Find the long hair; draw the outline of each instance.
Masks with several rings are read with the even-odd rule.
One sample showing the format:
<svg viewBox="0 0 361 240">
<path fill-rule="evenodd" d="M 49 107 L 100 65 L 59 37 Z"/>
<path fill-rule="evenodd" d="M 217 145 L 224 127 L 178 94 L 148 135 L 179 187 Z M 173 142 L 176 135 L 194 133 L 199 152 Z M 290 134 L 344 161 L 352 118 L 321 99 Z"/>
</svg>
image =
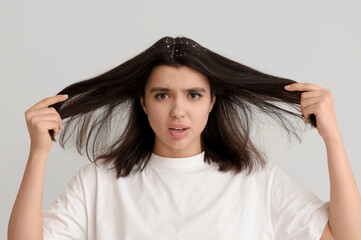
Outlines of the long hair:
<svg viewBox="0 0 361 240">
<path fill-rule="evenodd" d="M 161 64 L 176 67 L 187 66 L 205 75 L 210 83 L 211 94 L 216 96 L 216 101 L 209 115 L 207 124 L 201 135 L 201 146 L 205 154 L 205 161 L 209 163 L 213 162 L 219 166 L 218 170 L 223 172 L 232 171 L 236 174 L 247 169 L 247 175 L 257 167 L 264 167 L 267 161 L 264 153 L 255 147 L 250 138 L 250 131 L 253 113 L 258 110 L 278 121 L 288 134 L 292 134 L 299 138 L 292 124 L 285 116 L 290 116 L 302 119 L 300 112 L 300 97 L 302 92 L 291 92 L 284 90 L 284 86 L 296 81 L 263 73 L 237 62 L 222 56 L 204 47 L 191 39 L 184 37 L 163 37 L 147 49 L 131 59 L 108 71 L 98 76 L 71 84 L 57 94 L 69 94 L 68 100 L 60 102 L 48 107 L 54 107 L 64 121 L 64 128 L 60 134 L 60 144 L 63 148 L 70 135 L 75 135 L 77 150 L 81 155 L 84 148 L 89 160 L 96 163 L 99 159 L 106 163 L 112 163 L 117 173 L 117 178 L 128 176 L 132 169 L 136 167 L 142 171 L 150 158 L 154 145 L 155 135 L 140 104 L 140 97 L 144 97 L 144 91 L 147 79 L 154 67 Z M 279 107 L 276 103 L 284 103 L 294 108 L 296 112 Z M 311 118 L 311 125 L 316 126 L 315 118 Z M 88 155 L 91 146 L 93 161 Z M 54 133 L 50 129 L 50 134 L 54 142 Z M 125 126 L 118 125 L 126 122 Z"/>
</svg>

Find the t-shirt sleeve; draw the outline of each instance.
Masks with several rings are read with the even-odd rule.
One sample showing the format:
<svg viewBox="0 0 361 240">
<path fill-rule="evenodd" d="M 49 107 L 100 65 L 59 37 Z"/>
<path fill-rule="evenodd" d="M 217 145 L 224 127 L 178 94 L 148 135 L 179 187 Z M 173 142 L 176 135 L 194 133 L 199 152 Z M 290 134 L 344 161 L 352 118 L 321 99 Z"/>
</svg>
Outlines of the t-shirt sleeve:
<svg viewBox="0 0 361 240">
<path fill-rule="evenodd" d="M 43 210 L 42 214 L 43 226 L 43 240 L 52 239 L 52 240 L 59 239 L 86 239 L 87 227 L 87 217 L 85 197 L 86 181 L 87 176 L 86 171 L 89 171 L 90 165 L 88 165 L 78 170 L 77 174 L 73 177 L 62 194 L 58 196 L 56 200 L 52 204 L 50 210 Z"/>
<path fill-rule="evenodd" d="M 271 195 L 271 217 L 274 233 L 274 239 L 280 239 L 285 240 L 289 239 L 296 240 L 300 239 L 305 240 L 319 240 L 328 221 L 329 211 L 329 202 L 323 202 L 315 195 L 313 193 L 298 185 L 281 169 L 277 166 L 275 164 L 272 178 Z"/>
</svg>

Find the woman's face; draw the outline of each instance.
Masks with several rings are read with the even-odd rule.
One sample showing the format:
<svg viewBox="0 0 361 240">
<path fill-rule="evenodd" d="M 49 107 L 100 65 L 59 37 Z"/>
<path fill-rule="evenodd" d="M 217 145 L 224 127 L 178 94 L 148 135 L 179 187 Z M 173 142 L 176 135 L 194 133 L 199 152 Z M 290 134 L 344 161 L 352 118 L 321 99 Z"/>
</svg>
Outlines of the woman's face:
<svg viewBox="0 0 361 240">
<path fill-rule="evenodd" d="M 155 142 L 153 152 L 159 156 L 172 157 L 189 157 L 201 153 L 201 134 L 206 125 L 210 111 L 211 111 L 215 101 L 215 97 L 211 98 L 208 80 L 204 75 L 188 67 L 184 66 L 179 68 L 163 65 L 157 65 L 152 71 L 147 81 L 145 88 L 145 99 L 141 98 L 141 104 L 148 117 L 150 125 L 155 133 Z"/>
</svg>

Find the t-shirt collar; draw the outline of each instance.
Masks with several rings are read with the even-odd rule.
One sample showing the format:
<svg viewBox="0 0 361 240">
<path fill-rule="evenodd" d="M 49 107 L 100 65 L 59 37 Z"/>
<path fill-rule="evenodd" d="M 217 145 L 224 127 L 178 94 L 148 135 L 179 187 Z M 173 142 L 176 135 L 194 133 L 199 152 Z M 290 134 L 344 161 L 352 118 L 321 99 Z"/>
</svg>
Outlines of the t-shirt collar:
<svg viewBox="0 0 361 240">
<path fill-rule="evenodd" d="M 174 158 L 164 157 L 157 155 L 153 153 L 151 154 L 150 161 L 153 165 L 159 168 L 174 169 L 181 169 L 190 168 L 198 166 L 203 165 L 205 164 L 204 159 L 204 155 L 204 151 L 194 156 L 179 158 Z"/>
</svg>

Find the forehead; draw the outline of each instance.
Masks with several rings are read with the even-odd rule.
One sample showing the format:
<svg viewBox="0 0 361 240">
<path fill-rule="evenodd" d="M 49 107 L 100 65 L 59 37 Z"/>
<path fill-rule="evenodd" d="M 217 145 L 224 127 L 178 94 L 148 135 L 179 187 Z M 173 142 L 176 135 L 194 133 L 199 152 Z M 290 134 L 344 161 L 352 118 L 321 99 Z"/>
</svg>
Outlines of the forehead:
<svg viewBox="0 0 361 240">
<path fill-rule="evenodd" d="M 148 79 L 146 84 L 146 88 L 157 86 L 168 87 L 193 87 L 197 86 L 200 87 L 209 88 L 209 85 L 207 77 L 195 70 L 191 68 L 186 66 L 182 66 L 178 68 L 170 66 L 164 65 L 157 65 L 152 71 Z"/>
</svg>

